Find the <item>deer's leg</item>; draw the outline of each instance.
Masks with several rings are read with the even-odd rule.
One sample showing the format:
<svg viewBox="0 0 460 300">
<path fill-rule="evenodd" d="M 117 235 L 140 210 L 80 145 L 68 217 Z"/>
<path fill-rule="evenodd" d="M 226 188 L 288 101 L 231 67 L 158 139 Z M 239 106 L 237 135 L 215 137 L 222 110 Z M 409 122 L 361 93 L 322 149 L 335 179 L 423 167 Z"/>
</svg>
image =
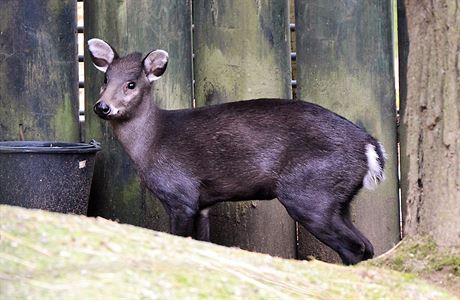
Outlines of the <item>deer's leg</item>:
<svg viewBox="0 0 460 300">
<path fill-rule="evenodd" d="M 356 228 L 350 225 L 351 221 L 343 216 L 343 212 L 347 212 L 351 200 L 362 184 L 362 178 L 354 178 L 345 175 L 340 169 L 328 160 L 323 160 L 318 163 L 304 164 L 297 165 L 281 177 L 277 185 L 277 197 L 285 207 L 290 215 L 318 239 L 338 253 L 345 264 L 355 264 L 366 258 L 366 243 L 357 232 Z"/>
<path fill-rule="evenodd" d="M 185 237 L 189 237 L 193 236 L 194 230 L 195 218 L 197 213 L 196 211 L 185 206 L 179 208 L 171 209 L 169 213 L 170 221 L 170 233 L 176 235 Z"/>
<path fill-rule="evenodd" d="M 202 209 L 198 214 L 195 219 L 195 231 L 194 238 L 201 241 L 209 241 L 209 214 L 208 216 L 209 209 Z"/>
<path fill-rule="evenodd" d="M 170 232 L 175 235 L 187 237 L 192 237 L 195 239 L 203 241 L 209 241 L 209 222 L 208 209 L 205 209 L 197 211 L 184 206 L 178 209 L 169 210 L 170 218 Z"/>
<path fill-rule="evenodd" d="M 369 240 L 362 234 L 360 230 L 355 227 L 351 220 L 350 214 L 349 211 L 349 206 L 348 206 L 344 208 L 342 215 L 343 220 L 346 226 L 356 234 L 362 241 L 364 243 L 365 249 L 363 260 L 371 259 L 374 255 L 374 250 L 373 246 Z"/>
<path fill-rule="evenodd" d="M 298 222 L 318 239 L 338 253 L 344 264 L 348 265 L 357 263 L 363 260 L 366 248 L 364 242 L 347 225 L 344 221 L 339 212 L 340 208 L 334 205 L 334 199 L 318 193 L 309 193 L 309 196 L 289 195 L 278 195 L 279 200 L 284 204 L 291 217 Z M 297 204 L 302 201 L 302 204 Z"/>
</svg>

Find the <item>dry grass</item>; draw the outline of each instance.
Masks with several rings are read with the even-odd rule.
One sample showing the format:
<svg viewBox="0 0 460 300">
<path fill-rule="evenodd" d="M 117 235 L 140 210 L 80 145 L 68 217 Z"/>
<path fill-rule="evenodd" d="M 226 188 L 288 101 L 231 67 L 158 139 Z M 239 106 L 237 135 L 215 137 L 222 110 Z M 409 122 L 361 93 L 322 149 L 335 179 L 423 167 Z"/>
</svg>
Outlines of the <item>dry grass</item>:
<svg viewBox="0 0 460 300">
<path fill-rule="evenodd" d="M 446 292 L 410 275 L 368 266 L 346 267 L 314 261 L 310 262 L 287 260 L 182 238 L 105 220 L 0 206 L 0 294 L 2 299 L 383 299 L 456 299 Z"/>
</svg>

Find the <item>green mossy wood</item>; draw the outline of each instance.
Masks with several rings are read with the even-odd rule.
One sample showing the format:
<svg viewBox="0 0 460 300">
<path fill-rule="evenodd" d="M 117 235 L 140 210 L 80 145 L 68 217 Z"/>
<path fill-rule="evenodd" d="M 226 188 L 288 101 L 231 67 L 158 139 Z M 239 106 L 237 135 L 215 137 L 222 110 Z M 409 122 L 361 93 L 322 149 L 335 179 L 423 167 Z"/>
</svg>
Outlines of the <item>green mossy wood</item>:
<svg viewBox="0 0 460 300">
<path fill-rule="evenodd" d="M 58 140 L 76 142 L 79 138 L 78 111 L 78 81 L 77 58 L 76 29 L 76 8 L 75 1 L 69 0 L 52 0 L 40 1 L 18 0 L 2 0 L 0 7 L 0 140 L 17 140 L 23 138 L 27 140 Z"/>
<path fill-rule="evenodd" d="M 392 1 L 354 1 L 296 0 L 297 75 L 297 94 L 299 99 L 315 102 L 336 112 L 357 123 L 382 142 L 389 157 L 386 166 L 386 180 L 373 192 L 362 190 L 352 206 L 352 217 L 356 225 L 370 240 L 374 245 L 376 254 L 380 254 L 395 245 L 399 239 L 399 221 L 397 187 L 397 175 L 395 96 L 392 51 Z M 331 251 L 314 241 L 305 231 L 301 229 L 299 255 L 301 259 L 313 253 L 326 260 L 331 259 Z"/>
<path fill-rule="evenodd" d="M 155 85 L 153 91 L 161 108 L 184 108 L 191 107 L 192 99 L 192 65 L 191 42 L 191 1 L 156 0 L 152 1 L 125 0 L 121 1 L 105 0 L 103 1 L 85 1 L 85 39 L 100 38 L 109 42 L 121 56 L 136 50 L 145 54 L 155 49 L 163 49 L 169 53 L 169 64 L 165 74 Z M 129 158 L 113 135 L 109 122 L 99 119 L 92 111 L 92 107 L 98 99 L 99 90 L 103 80 L 103 74 L 88 62 L 85 66 L 86 126 L 86 135 L 88 139 L 94 138 L 101 142 L 103 150 L 99 156 L 96 165 L 90 201 L 90 213 L 132 224 L 164 231 L 168 230 L 168 219 L 161 205 L 141 183 Z M 90 63 L 89 55 L 86 49 L 85 60 Z"/>
<path fill-rule="evenodd" d="M 291 98 L 288 1 L 265 0 L 261 1 L 226 0 L 219 1 L 197 0 L 193 2 L 194 20 L 194 45 L 195 61 L 194 68 L 196 105 L 201 106 L 262 97 Z M 276 199 L 272 201 L 252 201 L 233 203 L 223 203 L 213 208 L 210 213 L 211 227 L 211 240 L 219 244 L 230 246 L 237 246 L 242 248 L 284 257 L 295 257 L 295 224 L 287 214 L 284 208 Z"/>
</svg>

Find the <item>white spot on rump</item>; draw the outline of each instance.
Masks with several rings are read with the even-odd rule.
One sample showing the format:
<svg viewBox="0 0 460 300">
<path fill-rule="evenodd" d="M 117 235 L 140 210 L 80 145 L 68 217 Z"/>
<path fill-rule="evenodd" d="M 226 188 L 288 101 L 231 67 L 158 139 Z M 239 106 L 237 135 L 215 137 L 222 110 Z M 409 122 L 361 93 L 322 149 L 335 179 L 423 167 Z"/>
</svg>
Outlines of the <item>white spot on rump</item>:
<svg viewBox="0 0 460 300">
<path fill-rule="evenodd" d="M 381 166 L 380 159 L 385 159 L 386 155 L 383 146 L 379 144 L 380 149 L 384 157 L 380 158 L 374 145 L 370 144 L 366 144 L 365 148 L 366 150 L 366 154 L 368 165 L 368 171 L 363 180 L 363 184 L 365 188 L 372 190 L 376 188 L 379 183 L 385 179 L 384 172 Z"/>
</svg>

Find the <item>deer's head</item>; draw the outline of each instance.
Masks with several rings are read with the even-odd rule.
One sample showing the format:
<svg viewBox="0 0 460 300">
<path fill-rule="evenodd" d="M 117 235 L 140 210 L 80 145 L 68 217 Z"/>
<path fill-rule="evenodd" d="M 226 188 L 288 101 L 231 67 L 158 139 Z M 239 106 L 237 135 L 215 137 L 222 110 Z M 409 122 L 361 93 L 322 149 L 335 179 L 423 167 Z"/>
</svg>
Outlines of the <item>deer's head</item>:
<svg viewBox="0 0 460 300">
<path fill-rule="evenodd" d="M 146 98 L 145 95 L 150 95 L 151 87 L 152 83 L 157 80 L 162 76 L 166 69 L 168 61 L 168 53 L 163 50 L 156 50 L 152 51 L 143 58 L 141 53 L 135 52 L 127 55 L 123 57 L 119 57 L 115 49 L 103 40 L 94 38 L 88 41 L 88 47 L 92 61 L 96 68 L 105 73 L 105 79 L 100 91 L 99 99 L 94 106 L 95 113 L 101 118 L 111 120 L 125 120 L 130 118 L 135 115 L 136 109 L 142 101 Z"/>
</svg>

